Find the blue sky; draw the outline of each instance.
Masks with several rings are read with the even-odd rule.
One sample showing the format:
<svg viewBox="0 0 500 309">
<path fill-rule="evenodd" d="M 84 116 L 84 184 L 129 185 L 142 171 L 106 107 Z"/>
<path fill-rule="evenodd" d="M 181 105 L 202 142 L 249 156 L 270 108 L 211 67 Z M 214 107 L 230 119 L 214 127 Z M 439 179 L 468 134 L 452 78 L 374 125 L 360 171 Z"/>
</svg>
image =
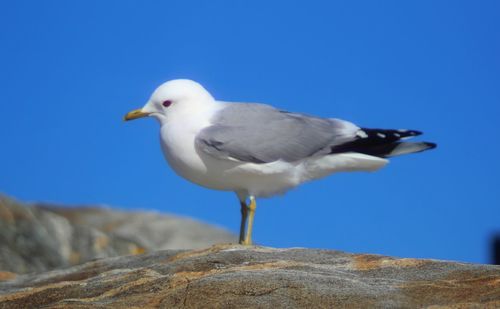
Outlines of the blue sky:
<svg viewBox="0 0 500 309">
<path fill-rule="evenodd" d="M 151 119 L 122 123 L 123 114 L 144 104 L 155 87 L 168 79 L 187 78 L 199 81 L 218 99 L 263 102 L 292 111 L 347 119 L 366 127 L 407 128 L 425 131 L 423 139 L 440 144 L 434 151 L 393 159 L 390 165 L 380 172 L 339 174 L 310 183 L 279 197 L 259 200 L 253 240 L 263 245 L 281 247 L 300 246 L 411 257 L 420 257 L 488 263 L 488 243 L 493 232 L 500 232 L 499 148 L 500 82 L 499 1 L 175 1 L 1 1 L 0 6 L 0 141 L 0 191 L 21 200 L 77 204 L 105 204 L 127 209 L 151 209 L 197 218 L 237 232 L 239 225 L 239 207 L 234 194 L 203 189 L 176 176 L 166 164 L 159 148 L 157 123 Z"/>
</svg>

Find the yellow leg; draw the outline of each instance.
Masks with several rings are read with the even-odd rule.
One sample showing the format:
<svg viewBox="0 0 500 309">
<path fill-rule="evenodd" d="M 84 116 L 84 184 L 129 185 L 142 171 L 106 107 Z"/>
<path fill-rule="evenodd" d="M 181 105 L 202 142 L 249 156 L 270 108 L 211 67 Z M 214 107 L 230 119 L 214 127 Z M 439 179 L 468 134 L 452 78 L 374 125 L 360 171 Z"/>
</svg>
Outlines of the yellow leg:
<svg viewBox="0 0 500 309">
<path fill-rule="evenodd" d="M 246 202 L 242 201 L 244 202 L 240 202 L 241 208 L 241 222 L 240 227 L 239 244 L 244 244 L 245 240 L 245 230 L 248 213 Z"/>
<path fill-rule="evenodd" d="M 248 206 L 248 224 L 246 233 L 245 238 L 243 244 L 246 245 L 251 245 L 252 243 L 252 233 L 254 217 L 256 206 L 256 202 L 254 197 L 250 195 L 250 203 Z"/>
</svg>

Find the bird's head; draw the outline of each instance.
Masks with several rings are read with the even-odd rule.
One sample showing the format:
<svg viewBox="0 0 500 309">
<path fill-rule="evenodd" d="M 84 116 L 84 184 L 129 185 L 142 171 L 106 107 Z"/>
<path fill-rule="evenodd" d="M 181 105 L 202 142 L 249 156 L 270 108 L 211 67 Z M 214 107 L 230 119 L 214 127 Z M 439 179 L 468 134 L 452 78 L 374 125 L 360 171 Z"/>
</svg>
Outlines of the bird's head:
<svg viewBox="0 0 500 309">
<path fill-rule="evenodd" d="M 155 90 L 146 104 L 142 108 L 134 110 L 126 114 L 124 118 L 125 121 L 151 116 L 162 122 L 166 121 L 171 118 L 173 113 L 179 116 L 185 113 L 191 113 L 202 107 L 213 100 L 213 98 L 208 91 L 203 88 L 200 84 L 194 81 L 185 79 L 176 79 L 164 83 Z"/>
</svg>

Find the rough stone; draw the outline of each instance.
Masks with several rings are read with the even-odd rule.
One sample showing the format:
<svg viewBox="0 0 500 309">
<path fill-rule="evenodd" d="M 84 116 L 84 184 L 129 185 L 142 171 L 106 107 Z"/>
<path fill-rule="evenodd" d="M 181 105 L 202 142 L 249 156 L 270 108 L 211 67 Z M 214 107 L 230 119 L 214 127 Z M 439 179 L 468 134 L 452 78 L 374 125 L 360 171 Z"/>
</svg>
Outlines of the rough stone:
<svg viewBox="0 0 500 309">
<path fill-rule="evenodd" d="M 0 281 L 11 273 L 20 274 L 43 271 L 80 264 L 94 259 L 131 254 L 136 254 L 163 249 L 193 249 L 205 247 L 216 243 L 236 241 L 236 237 L 225 230 L 186 218 L 149 212 L 125 212 L 102 207 L 61 207 L 45 204 L 26 205 L 0 195 Z"/>
<path fill-rule="evenodd" d="M 0 308 L 157 308 L 390 308 L 450 307 L 455 308 L 500 307 L 500 267 L 433 260 L 393 258 L 379 255 L 351 254 L 338 251 L 303 249 L 277 249 L 262 247 L 246 247 L 230 244 L 213 246 L 207 249 L 190 251 L 180 250 L 168 250 L 139 255 L 101 259 L 70 268 L 52 271 L 36 275 L 20 275 L 0 284 Z"/>
</svg>

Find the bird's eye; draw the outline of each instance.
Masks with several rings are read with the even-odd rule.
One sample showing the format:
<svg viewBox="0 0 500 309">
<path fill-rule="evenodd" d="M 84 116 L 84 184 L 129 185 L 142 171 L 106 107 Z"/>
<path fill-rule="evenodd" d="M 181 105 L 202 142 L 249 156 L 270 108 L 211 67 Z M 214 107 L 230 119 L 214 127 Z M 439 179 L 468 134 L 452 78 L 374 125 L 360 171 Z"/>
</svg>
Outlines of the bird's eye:
<svg viewBox="0 0 500 309">
<path fill-rule="evenodd" d="M 168 100 L 165 101 L 161 104 L 165 107 L 169 107 L 172 103 L 172 101 Z"/>
</svg>

